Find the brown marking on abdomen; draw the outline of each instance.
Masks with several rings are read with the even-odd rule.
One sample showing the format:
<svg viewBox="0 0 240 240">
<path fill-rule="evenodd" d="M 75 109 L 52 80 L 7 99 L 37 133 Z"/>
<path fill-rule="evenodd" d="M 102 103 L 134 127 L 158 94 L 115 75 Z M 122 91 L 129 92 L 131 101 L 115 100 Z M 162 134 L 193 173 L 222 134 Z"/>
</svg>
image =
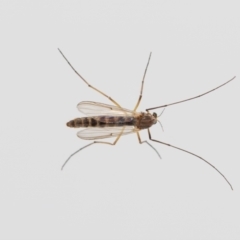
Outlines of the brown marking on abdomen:
<svg viewBox="0 0 240 240">
<path fill-rule="evenodd" d="M 87 118 L 83 118 L 83 125 L 84 127 L 88 127 L 90 125 L 91 121 L 91 120 Z"/>
<path fill-rule="evenodd" d="M 68 124 L 65 124 L 69 127 L 75 128 L 86 127 L 90 126 L 91 122 L 91 118 L 87 118 L 87 117 L 85 118 L 77 118 L 72 120 L 66 123 Z"/>
<path fill-rule="evenodd" d="M 77 118 L 68 122 L 67 123 L 66 125 L 69 127 L 76 128 L 82 127 L 82 118 Z"/>
</svg>

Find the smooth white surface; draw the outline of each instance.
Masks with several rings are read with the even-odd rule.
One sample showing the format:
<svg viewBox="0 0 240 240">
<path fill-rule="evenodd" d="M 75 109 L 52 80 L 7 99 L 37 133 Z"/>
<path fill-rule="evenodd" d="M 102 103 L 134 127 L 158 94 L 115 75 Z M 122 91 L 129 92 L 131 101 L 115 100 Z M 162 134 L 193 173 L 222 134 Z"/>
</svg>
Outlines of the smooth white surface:
<svg viewBox="0 0 240 240">
<path fill-rule="evenodd" d="M 0 25 L 1 33 L 0 56 L 0 102 L 1 114 L 0 137 L 0 239 L 152 239 L 212 239 L 240 239 L 240 165 L 239 152 L 240 30 L 239 1 L 26 1 L 0 1 Z M 66 128 L 65 122 L 81 115 L 75 106 L 82 101 L 96 101 L 111 104 L 107 99 L 90 89 L 79 79 L 56 49 L 61 49 L 73 65 L 91 84 L 112 97 L 125 108 L 134 109 L 139 93 L 141 81 L 150 50 L 153 54 L 147 74 L 140 110 L 184 99 L 204 92 L 221 84 L 236 75 L 236 80 L 213 93 L 200 99 L 167 108 L 161 119 L 165 132 L 157 125 L 151 128 L 153 137 L 186 149 L 204 157 L 222 171 L 233 185 L 233 192 L 216 171 L 199 159 L 174 149 L 153 143 L 164 159 L 160 161 L 155 152 L 146 145 L 139 145 L 136 135 L 123 136 L 116 146 L 96 145 L 82 151 L 71 160 L 64 170 L 60 171 L 61 166 L 69 155 L 87 143 L 76 136 L 77 129 Z M 142 132 L 142 140 L 147 139 L 147 132 Z"/>
</svg>

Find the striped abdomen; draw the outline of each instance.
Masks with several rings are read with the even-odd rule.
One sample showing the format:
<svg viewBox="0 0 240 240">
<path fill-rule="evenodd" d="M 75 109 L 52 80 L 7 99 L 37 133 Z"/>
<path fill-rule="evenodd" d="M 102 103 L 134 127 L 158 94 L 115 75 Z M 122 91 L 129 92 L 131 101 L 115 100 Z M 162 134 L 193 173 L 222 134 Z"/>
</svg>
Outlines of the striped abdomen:
<svg viewBox="0 0 240 240">
<path fill-rule="evenodd" d="M 98 116 L 93 118 L 89 117 L 77 118 L 68 122 L 67 125 L 69 127 L 78 128 L 85 127 L 83 128 L 90 127 L 112 127 L 129 125 L 131 126 L 135 124 L 135 120 L 133 117 L 113 116 Z"/>
</svg>

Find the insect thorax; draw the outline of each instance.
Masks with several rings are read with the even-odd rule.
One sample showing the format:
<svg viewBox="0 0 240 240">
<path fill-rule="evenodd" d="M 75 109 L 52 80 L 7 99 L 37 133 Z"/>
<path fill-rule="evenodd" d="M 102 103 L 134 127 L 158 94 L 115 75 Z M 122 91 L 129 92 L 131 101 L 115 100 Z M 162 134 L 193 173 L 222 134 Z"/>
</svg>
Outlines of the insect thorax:
<svg viewBox="0 0 240 240">
<path fill-rule="evenodd" d="M 135 124 L 138 129 L 145 129 L 149 128 L 154 124 L 156 124 L 157 120 L 158 119 L 151 114 L 152 113 L 141 112 L 141 113 L 137 118 L 136 124 Z"/>
</svg>

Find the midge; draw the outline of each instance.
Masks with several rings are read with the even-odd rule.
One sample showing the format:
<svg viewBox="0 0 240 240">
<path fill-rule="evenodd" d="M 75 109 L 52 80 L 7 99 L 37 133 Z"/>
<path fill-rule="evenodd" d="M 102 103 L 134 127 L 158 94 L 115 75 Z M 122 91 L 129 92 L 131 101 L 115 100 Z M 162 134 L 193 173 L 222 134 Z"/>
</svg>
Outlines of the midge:
<svg viewBox="0 0 240 240">
<path fill-rule="evenodd" d="M 148 131 L 149 140 L 177 149 L 190 154 L 200 159 L 211 166 L 213 168 L 224 178 L 231 188 L 233 190 L 232 186 L 225 176 L 214 166 L 210 162 L 195 154 L 186 150 L 158 140 L 152 139 L 150 131 L 150 127 L 158 122 L 161 124 L 158 119 L 162 113 L 157 116 L 156 112 L 151 113 L 148 111 L 166 107 L 188 101 L 205 95 L 223 86 L 232 81 L 235 77 L 215 88 L 197 96 L 180 101 L 146 109 L 146 112 L 138 112 L 136 111 L 141 101 L 145 77 L 151 56 L 151 52 L 144 72 L 141 86 L 139 98 L 133 110 L 130 110 L 123 108 L 112 98 L 96 88 L 90 85 L 74 68 L 63 54 L 59 48 L 58 50 L 77 75 L 91 88 L 109 99 L 114 105 L 111 105 L 89 101 L 80 102 L 77 106 L 78 110 L 88 117 L 77 118 L 68 122 L 66 126 L 76 128 L 87 128 L 76 133 L 78 137 L 85 140 L 98 140 L 92 142 L 77 150 L 77 151 L 70 155 L 63 165 L 62 170 L 70 158 L 81 150 L 96 143 L 115 145 L 122 135 L 133 133 L 137 135 L 140 144 L 145 143 L 149 145 L 158 155 L 161 158 L 157 150 L 147 141 L 142 141 L 139 132 L 145 129 Z M 110 138 L 111 137 L 117 137 L 113 143 L 102 141 L 97 141 L 100 139 Z"/>
</svg>

